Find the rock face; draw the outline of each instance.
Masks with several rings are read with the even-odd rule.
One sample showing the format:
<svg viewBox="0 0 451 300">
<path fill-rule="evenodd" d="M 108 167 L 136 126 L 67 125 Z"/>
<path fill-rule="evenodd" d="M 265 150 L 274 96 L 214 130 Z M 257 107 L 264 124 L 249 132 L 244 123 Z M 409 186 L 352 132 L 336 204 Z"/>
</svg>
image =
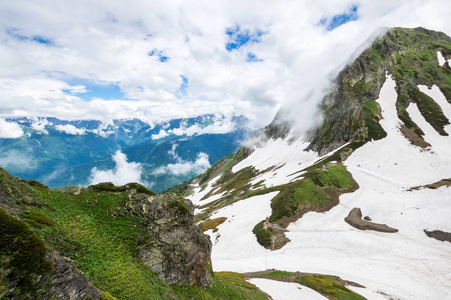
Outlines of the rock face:
<svg viewBox="0 0 451 300">
<path fill-rule="evenodd" d="M 101 292 L 95 287 L 90 284 L 84 273 L 75 266 L 72 261 L 59 255 L 55 251 L 47 255 L 49 260 L 52 261 L 54 271 L 51 275 L 43 277 L 37 285 L 45 291 L 41 298 L 42 299 L 49 299 L 52 297 L 63 300 L 91 299 L 95 300 L 100 298 Z"/>
<path fill-rule="evenodd" d="M 44 242 L 21 220 L 9 214 L 2 209 L 2 198 L 0 198 L 0 298 L 5 299 L 49 299 L 54 298 L 63 300 L 90 299 L 100 299 L 101 292 L 89 283 L 87 277 L 75 266 L 73 262 L 53 251 L 49 250 Z"/>
<path fill-rule="evenodd" d="M 139 250 L 138 255 L 145 265 L 158 274 L 159 279 L 168 284 L 206 286 L 214 282 L 210 258 L 212 245 L 209 237 L 203 234 L 197 226 L 193 224 L 193 204 L 188 200 L 174 194 L 169 194 L 150 196 L 140 194 L 138 195 L 130 195 L 126 208 L 133 213 L 142 217 L 145 221 L 148 235 L 146 244 Z"/>
<path fill-rule="evenodd" d="M 375 231 L 391 233 L 398 232 L 398 229 L 392 228 L 384 224 L 379 224 L 370 222 L 363 220 L 362 219 L 362 214 L 360 208 L 353 208 L 350 212 L 348 216 L 344 219 L 347 223 L 356 228 L 362 230 L 373 230 Z"/>
</svg>

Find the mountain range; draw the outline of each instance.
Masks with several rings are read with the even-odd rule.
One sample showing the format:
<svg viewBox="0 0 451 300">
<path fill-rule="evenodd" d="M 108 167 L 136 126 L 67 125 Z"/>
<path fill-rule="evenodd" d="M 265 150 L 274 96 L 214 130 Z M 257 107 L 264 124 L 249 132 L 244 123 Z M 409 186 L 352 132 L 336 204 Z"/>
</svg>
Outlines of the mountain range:
<svg viewBox="0 0 451 300">
<path fill-rule="evenodd" d="M 54 118 L 31 118 L 7 119 L 6 122 L 19 124 L 25 134 L 17 138 L 0 139 L 0 165 L 13 174 L 27 180 L 38 180 L 52 187 L 64 187 L 70 185 L 80 185 L 84 186 L 104 180 L 120 184 L 124 183 L 118 174 L 126 172 L 132 174 L 128 179 L 139 182 L 158 192 L 160 192 L 173 185 L 181 183 L 204 171 L 217 160 L 234 152 L 252 131 L 248 127 L 248 120 L 241 116 L 227 118 L 221 115 L 204 115 L 196 118 L 179 119 L 151 124 L 138 119 L 114 120 L 109 124 L 91 120 L 77 121 L 67 121 Z M 117 151 L 126 154 L 117 156 Z M 122 169 L 118 170 L 120 164 Z"/>
<path fill-rule="evenodd" d="M 0 275 L 5 283 L 0 285 L 0 295 L 15 299 L 39 293 L 45 298 L 70 299 L 61 291 L 73 290 L 74 282 L 78 283 L 79 296 L 95 299 L 254 299 L 429 299 L 447 299 L 451 296 L 450 280 L 451 207 L 449 202 L 451 179 L 451 38 L 443 33 L 420 28 L 386 28 L 373 36 L 368 46 L 356 53 L 333 79 L 318 108 L 318 120 L 312 128 L 304 131 L 295 114 L 302 104 L 282 108 L 270 124 L 253 135 L 244 145 L 230 155 L 217 153 L 218 160 L 203 172 L 190 180 L 171 187 L 159 196 L 138 183 L 123 184 L 97 183 L 86 188 L 74 187 L 53 191 L 37 181 L 20 180 L 0 170 L 0 238 L 13 240 L 6 250 L 0 250 Z M 152 160 L 143 158 L 154 150 L 151 143 L 126 143 L 127 138 L 117 138 L 116 143 L 123 146 L 120 153 L 113 145 L 83 169 L 100 178 L 116 164 L 116 171 L 107 175 L 128 176 L 129 172 L 119 173 L 120 165 L 128 166 L 131 171 L 141 170 L 139 164 L 163 162 L 152 174 L 159 175 L 182 166 L 185 161 L 203 161 L 207 150 L 189 138 L 201 140 L 205 135 L 172 139 L 159 130 L 153 132 L 163 139 L 157 144 L 172 161 L 156 154 Z M 48 135 L 32 132 L 20 138 L 33 144 L 39 135 L 41 144 Z M 36 269 L 28 270 L 17 259 L 31 261 L 38 253 Z M 61 265 L 71 271 L 59 282 Z M 125 127 L 135 136 L 141 136 L 139 127 Z M 15 144 L 12 140 L 2 140 L 2 147 Z M 31 243 L 39 252 L 25 251 Z M 189 152 L 190 160 L 181 155 Z"/>
</svg>

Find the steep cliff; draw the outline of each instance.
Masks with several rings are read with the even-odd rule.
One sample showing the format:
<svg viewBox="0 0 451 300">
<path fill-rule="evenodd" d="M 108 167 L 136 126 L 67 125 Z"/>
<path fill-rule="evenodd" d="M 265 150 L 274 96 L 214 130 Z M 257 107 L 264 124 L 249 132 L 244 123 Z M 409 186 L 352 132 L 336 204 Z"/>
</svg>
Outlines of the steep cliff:
<svg viewBox="0 0 451 300">
<path fill-rule="evenodd" d="M 143 218 L 148 237 L 146 243 L 138 250 L 138 255 L 145 265 L 158 274 L 158 278 L 168 284 L 208 286 L 214 282 L 210 258 L 212 245 L 210 239 L 200 231 L 198 227 L 193 224 L 194 210 L 192 202 L 174 194 L 169 194 L 150 196 L 146 196 L 138 194 L 130 194 L 130 199 L 126 204 L 127 209 L 132 213 Z"/>
</svg>

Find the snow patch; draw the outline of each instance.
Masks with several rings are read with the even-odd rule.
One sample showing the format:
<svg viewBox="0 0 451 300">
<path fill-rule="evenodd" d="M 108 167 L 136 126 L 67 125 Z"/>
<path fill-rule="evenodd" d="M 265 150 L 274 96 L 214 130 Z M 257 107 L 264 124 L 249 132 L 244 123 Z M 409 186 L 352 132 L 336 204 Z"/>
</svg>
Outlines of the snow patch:
<svg viewBox="0 0 451 300">
<path fill-rule="evenodd" d="M 296 283 L 276 281 L 267 279 L 257 278 L 252 278 L 247 281 L 257 286 L 261 290 L 271 296 L 272 300 L 287 300 L 298 299 L 321 300 L 327 300 L 324 296 L 309 288 Z"/>
<path fill-rule="evenodd" d="M 288 183 L 299 175 L 298 171 L 306 168 L 316 162 L 319 158 L 318 154 L 313 151 L 303 151 L 309 144 L 301 140 L 298 140 L 292 143 L 288 142 L 289 138 L 284 139 L 286 140 L 280 139 L 275 140 L 273 139 L 269 140 L 263 148 L 255 148 L 252 154 L 231 169 L 235 173 L 244 168 L 252 166 L 259 171 L 266 170 L 273 167 L 272 171 L 263 173 L 252 180 L 251 184 L 255 184 L 263 180 L 263 184 L 267 187 L 280 185 Z"/>
<path fill-rule="evenodd" d="M 227 217 L 227 221 L 217 226 L 218 230 L 216 233 L 208 231 L 207 234 L 209 234 L 214 245 L 212 252 L 213 267 L 217 271 L 234 270 L 239 272 L 246 271 L 266 270 L 265 255 L 271 251 L 265 249 L 259 245 L 252 231 L 255 225 L 271 214 L 271 209 L 270 205 L 271 201 L 279 192 L 277 191 L 266 194 L 252 197 L 239 201 L 219 210 L 214 214 L 214 218 L 223 217 Z"/>
<path fill-rule="evenodd" d="M 437 57 L 439 65 L 442 66 L 446 63 L 446 60 L 440 51 L 437 51 Z"/>
<path fill-rule="evenodd" d="M 202 205 L 206 203 L 208 203 L 200 200 L 212 190 L 215 183 L 219 180 L 220 176 L 217 176 L 208 182 L 205 188 L 202 191 L 202 188 L 198 185 L 194 188 L 193 193 L 193 194 L 187 197 L 186 198 L 192 201 L 194 205 Z"/>
<path fill-rule="evenodd" d="M 451 104 L 449 103 L 444 95 L 436 85 L 433 85 L 431 89 L 424 85 L 417 85 L 421 92 L 422 92 L 433 99 L 440 107 L 442 110 L 445 116 L 451 121 Z M 446 126 L 445 127 L 445 131 L 449 134 L 451 134 L 451 124 Z"/>
</svg>

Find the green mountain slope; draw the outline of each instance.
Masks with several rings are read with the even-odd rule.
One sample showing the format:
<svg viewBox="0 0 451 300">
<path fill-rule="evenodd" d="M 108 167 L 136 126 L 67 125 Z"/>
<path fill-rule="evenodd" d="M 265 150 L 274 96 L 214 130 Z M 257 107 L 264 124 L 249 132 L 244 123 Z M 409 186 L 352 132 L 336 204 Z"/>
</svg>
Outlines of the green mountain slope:
<svg viewBox="0 0 451 300">
<path fill-rule="evenodd" d="M 0 253 L 0 273 L 2 277 L 0 288 L 0 296 L 12 299 L 67 299 L 69 292 L 79 298 L 91 297 L 95 299 L 123 299 L 224 299 L 237 298 L 266 299 L 267 297 L 252 285 L 245 282 L 239 274 L 219 273 L 209 279 L 211 272 L 208 249 L 200 250 L 192 247 L 204 239 L 207 246 L 209 241 L 192 222 L 190 203 L 175 194 L 157 195 L 136 183 L 121 187 L 108 184 L 101 184 L 85 189 L 63 191 L 52 191 L 36 181 L 23 181 L 0 168 L 0 239 L 6 248 L 2 247 Z M 151 261 L 161 261 L 163 269 L 152 267 Z M 198 261 L 202 264 L 194 268 L 193 261 Z M 193 251 L 197 254 L 195 260 L 189 251 Z M 208 255 L 199 261 L 200 253 Z M 172 286 L 165 282 L 177 283 Z M 148 254 L 143 259 L 143 252 Z"/>
</svg>

